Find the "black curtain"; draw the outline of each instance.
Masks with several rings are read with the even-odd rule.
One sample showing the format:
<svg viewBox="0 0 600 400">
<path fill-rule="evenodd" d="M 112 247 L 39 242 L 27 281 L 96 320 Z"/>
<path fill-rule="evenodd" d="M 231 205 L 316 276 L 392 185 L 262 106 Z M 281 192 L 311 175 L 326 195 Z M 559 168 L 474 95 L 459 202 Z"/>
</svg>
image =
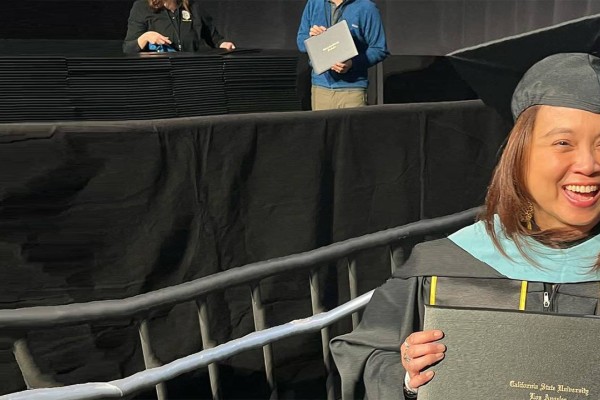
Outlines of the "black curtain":
<svg viewBox="0 0 600 400">
<path fill-rule="evenodd" d="M 295 253 L 424 218 L 444 215 L 480 205 L 498 152 L 509 126 L 479 101 L 447 103 L 375 106 L 349 110 L 242 115 L 134 122 L 96 122 L 48 124 L 0 124 L 0 307 L 7 309 L 129 297 L 250 263 Z M 40 372 L 61 383 L 112 380 L 139 370 L 143 365 L 134 321 L 105 321 L 86 325 L 0 335 L 0 394 L 25 388 L 11 352 L 12 338 L 25 335 Z M 300 398 L 323 398 L 325 389 L 319 333 L 290 339 L 276 346 L 276 375 L 282 389 Z M 152 314 L 149 329 L 158 358 L 165 363 L 201 348 L 197 313 L 191 303 Z M 311 315 L 307 271 L 263 280 L 261 287 L 270 326 Z M 249 287 L 235 287 L 208 297 L 212 334 L 218 344 L 254 331 Z M 223 364 L 223 379 L 237 382 L 223 388 L 245 391 L 236 395 L 248 399 L 250 387 L 265 398 L 260 350 L 241 354 Z M 379 286 L 390 274 L 389 251 L 378 249 L 359 261 L 360 292 Z M 324 298 L 329 305 L 347 299 L 347 279 L 330 270 L 323 276 Z M 198 391 L 207 390 L 206 376 L 178 385 L 184 387 L 194 381 Z M 237 398 L 233 391 L 226 398 Z"/>
<path fill-rule="evenodd" d="M 593 14 L 600 13 L 600 2 L 591 0 L 375 0 L 381 10 L 391 52 L 395 54 L 442 55 L 457 49 L 555 24 L 571 19 Z M 12 4 L 0 17 L 3 39 L 28 39 L 111 40 L 119 41 L 124 37 L 131 0 L 23 0 Z M 203 0 L 203 6 L 212 14 L 219 29 L 241 47 L 273 49 L 295 49 L 296 32 L 306 0 Z"/>
</svg>

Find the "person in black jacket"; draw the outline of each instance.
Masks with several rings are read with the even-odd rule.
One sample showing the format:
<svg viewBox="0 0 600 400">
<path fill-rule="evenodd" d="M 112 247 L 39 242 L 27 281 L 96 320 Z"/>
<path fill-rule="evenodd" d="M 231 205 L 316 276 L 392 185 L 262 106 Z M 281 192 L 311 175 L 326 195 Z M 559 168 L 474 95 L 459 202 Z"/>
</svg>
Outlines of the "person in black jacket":
<svg viewBox="0 0 600 400">
<path fill-rule="evenodd" d="M 212 48 L 222 48 L 228 50 L 235 50 L 235 45 L 223 37 L 213 25 L 211 16 L 203 10 L 197 0 L 138 0 L 133 4 L 128 21 L 128 29 L 123 45 L 124 53 L 131 54 L 143 51 L 177 51 L 194 52 Z"/>
</svg>

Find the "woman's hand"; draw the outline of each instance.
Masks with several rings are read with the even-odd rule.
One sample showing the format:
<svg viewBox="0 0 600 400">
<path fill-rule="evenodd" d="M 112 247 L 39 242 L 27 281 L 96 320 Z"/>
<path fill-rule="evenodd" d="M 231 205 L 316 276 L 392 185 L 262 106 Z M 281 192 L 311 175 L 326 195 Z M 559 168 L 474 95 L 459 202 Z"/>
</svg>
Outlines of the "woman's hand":
<svg viewBox="0 0 600 400">
<path fill-rule="evenodd" d="M 234 43 L 225 41 L 227 42 L 222 42 L 219 46 L 219 48 L 225 49 L 229 51 L 231 51 L 235 49 L 236 48 L 234 44 Z"/>
<path fill-rule="evenodd" d="M 159 45 L 166 44 L 171 44 L 169 37 L 164 36 L 157 32 L 153 31 L 147 31 L 138 38 L 138 44 L 140 49 L 144 49 L 148 43 Z"/>
<path fill-rule="evenodd" d="M 423 331 L 415 332 L 408 336 L 400 348 L 401 352 L 402 364 L 409 376 L 409 384 L 412 389 L 416 389 L 428 382 L 432 379 L 434 375 L 433 371 L 427 371 L 422 373 L 423 370 L 443 359 L 446 346 L 436 342 L 443 337 L 443 332 L 438 330 Z"/>
<path fill-rule="evenodd" d="M 327 28 L 323 26 L 321 26 L 313 25 L 310 29 L 309 34 L 311 37 L 314 36 L 318 35 L 326 31 Z"/>
</svg>

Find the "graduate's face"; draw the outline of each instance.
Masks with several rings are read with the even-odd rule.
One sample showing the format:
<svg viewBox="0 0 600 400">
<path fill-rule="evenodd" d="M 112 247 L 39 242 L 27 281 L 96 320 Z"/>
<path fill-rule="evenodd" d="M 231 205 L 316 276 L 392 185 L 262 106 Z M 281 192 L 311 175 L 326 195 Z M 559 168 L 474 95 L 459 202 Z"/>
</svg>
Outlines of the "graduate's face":
<svg viewBox="0 0 600 400">
<path fill-rule="evenodd" d="M 600 220 L 600 114 L 569 108 L 549 106 L 542 106 L 538 111 L 534 125 L 526 173 L 526 182 L 527 188 L 534 201 L 534 220 L 541 229 L 570 228 L 585 233 L 592 229 Z"/>
</svg>

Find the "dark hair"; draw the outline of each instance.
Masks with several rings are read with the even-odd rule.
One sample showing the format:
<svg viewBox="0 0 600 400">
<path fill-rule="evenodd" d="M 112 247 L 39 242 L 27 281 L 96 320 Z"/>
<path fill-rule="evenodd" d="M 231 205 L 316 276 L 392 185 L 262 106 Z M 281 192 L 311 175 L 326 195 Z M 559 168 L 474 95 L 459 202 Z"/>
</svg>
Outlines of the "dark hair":
<svg viewBox="0 0 600 400">
<path fill-rule="evenodd" d="M 165 8 L 164 5 L 165 0 L 148 0 L 148 3 L 151 8 L 156 11 L 160 11 Z M 178 3 L 183 5 L 184 9 L 189 12 L 190 11 L 189 6 L 189 0 L 178 0 Z"/>
<path fill-rule="evenodd" d="M 498 215 L 501 224 L 500 228 L 506 237 L 512 240 L 523 255 L 531 261 L 524 249 L 526 245 L 524 238 L 531 237 L 544 244 L 556 248 L 562 247 L 567 243 L 587 237 L 589 233 L 583 236 L 579 233 L 568 229 L 555 229 L 541 230 L 535 227 L 530 230 L 523 221 L 523 215 L 529 204 L 534 202 L 527 189 L 526 180 L 527 166 L 533 134 L 533 130 L 539 106 L 532 106 L 521 113 L 509 135 L 507 143 L 499 162 L 495 169 L 486 197 L 484 210 L 478 218 L 485 223 L 486 230 L 491 237 L 495 245 L 502 254 L 507 256 L 498 239 L 495 227 L 496 222 L 494 216 Z M 600 269 L 600 252 L 595 265 L 595 269 Z"/>
</svg>

